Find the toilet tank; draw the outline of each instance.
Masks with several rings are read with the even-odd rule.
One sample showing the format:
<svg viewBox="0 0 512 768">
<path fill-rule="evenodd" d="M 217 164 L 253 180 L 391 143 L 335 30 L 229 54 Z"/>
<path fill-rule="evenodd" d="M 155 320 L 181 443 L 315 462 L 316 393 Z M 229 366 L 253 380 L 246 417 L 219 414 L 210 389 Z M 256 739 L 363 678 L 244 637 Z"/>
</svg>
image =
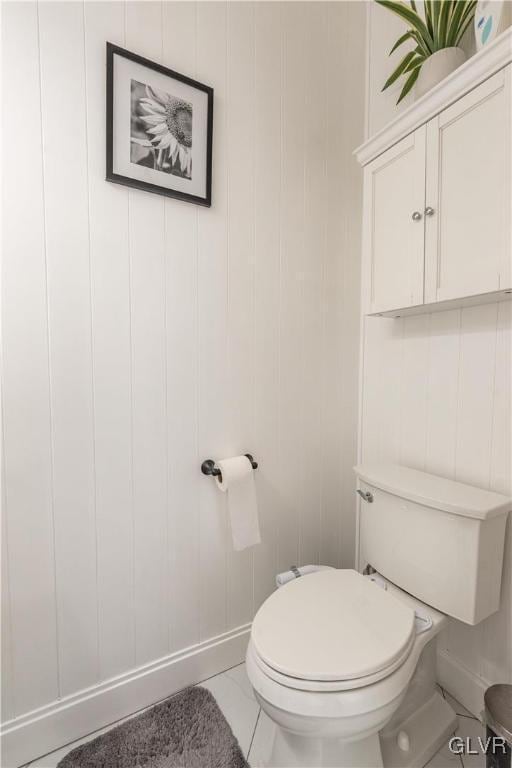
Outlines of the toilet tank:
<svg viewBox="0 0 512 768">
<path fill-rule="evenodd" d="M 398 465 L 380 465 L 362 464 L 355 467 L 359 489 L 363 495 L 360 506 L 359 527 L 359 550 L 361 565 L 369 564 L 395 584 L 424 602 L 446 614 L 472 625 L 477 624 L 499 608 L 506 519 L 512 503 L 509 497 Z"/>
</svg>

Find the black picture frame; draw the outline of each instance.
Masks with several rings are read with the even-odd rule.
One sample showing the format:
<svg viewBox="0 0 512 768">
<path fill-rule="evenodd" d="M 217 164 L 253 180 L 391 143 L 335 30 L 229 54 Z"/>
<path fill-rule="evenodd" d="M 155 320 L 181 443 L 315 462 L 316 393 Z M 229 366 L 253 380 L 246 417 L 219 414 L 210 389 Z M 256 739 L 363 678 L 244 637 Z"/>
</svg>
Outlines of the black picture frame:
<svg viewBox="0 0 512 768">
<path fill-rule="evenodd" d="M 139 189 L 208 207 L 212 205 L 212 155 L 213 133 L 213 104 L 214 92 L 213 88 L 112 43 L 106 42 L 106 180 L 129 187 Z M 117 54 L 127 59 L 205 93 L 207 97 L 206 159 L 206 193 L 204 197 L 184 192 L 144 181 L 114 172 L 114 58 Z"/>
</svg>

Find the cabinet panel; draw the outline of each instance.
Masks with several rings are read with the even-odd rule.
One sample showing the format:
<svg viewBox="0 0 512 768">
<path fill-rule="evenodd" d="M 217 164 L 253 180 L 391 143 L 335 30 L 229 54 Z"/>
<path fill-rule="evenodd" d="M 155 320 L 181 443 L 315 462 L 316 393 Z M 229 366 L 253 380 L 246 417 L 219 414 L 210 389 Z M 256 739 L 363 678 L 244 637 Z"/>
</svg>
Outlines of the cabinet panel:
<svg viewBox="0 0 512 768">
<path fill-rule="evenodd" d="M 372 162 L 365 170 L 365 238 L 367 252 L 370 258 L 369 292 L 368 311 L 377 312 L 419 304 L 423 302 L 424 238 L 425 152 L 426 127 L 423 126 Z"/>
<path fill-rule="evenodd" d="M 426 217 L 426 266 L 425 301 L 438 301 L 485 293 L 510 287 L 510 66 L 492 77 L 429 122 L 427 130 L 427 182 L 426 205 L 433 208 L 433 213 Z"/>
</svg>

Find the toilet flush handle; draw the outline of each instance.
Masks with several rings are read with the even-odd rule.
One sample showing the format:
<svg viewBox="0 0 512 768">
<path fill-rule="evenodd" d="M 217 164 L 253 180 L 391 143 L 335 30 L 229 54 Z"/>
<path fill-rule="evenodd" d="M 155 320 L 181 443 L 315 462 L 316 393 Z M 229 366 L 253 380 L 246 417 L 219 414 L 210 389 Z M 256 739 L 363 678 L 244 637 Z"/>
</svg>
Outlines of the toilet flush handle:
<svg viewBox="0 0 512 768">
<path fill-rule="evenodd" d="M 362 499 L 369 503 L 372 503 L 374 499 L 372 493 L 368 491 L 363 491 L 359 489 L 358 488 L 356 492 L 360 495 Z"/>
</svg>

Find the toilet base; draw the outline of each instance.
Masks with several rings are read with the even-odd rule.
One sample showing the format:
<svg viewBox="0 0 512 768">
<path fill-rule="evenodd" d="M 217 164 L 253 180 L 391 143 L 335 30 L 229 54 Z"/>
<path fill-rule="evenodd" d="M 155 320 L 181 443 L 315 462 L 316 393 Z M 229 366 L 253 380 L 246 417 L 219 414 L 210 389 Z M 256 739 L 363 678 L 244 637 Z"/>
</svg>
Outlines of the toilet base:
<svg viewBox="0 0 512 768">
<path fill-rule="evenodd" d="M 434 638 L 423 650 L 403 701 L 388 724 L 380 732 L 380 740 L 385 768 L 422 768 L 447 741 L 457 727 L 457 716 L 453 710 L 439 692 L 435 682 L 436 678 L 436 643 Z M 402 734 L 402 748 L 405 742 L 409 749 L 399 748 L 399 734 Z"/>
<path fill-rule="evenodd" d="M 386 768 L 422 768 L 447 741 L 457 728 L 457 717 L 445 699 L 436 690 L 424 704 L 394 729 L 386 728 L 380 735 L 380 742 L 383 758 L 383 763 Z M 401 749 L 398 742 L 398 733 L 405 733 L 410 746 L 408 750 Z"/>
<path fill-rule="evenodd" d="M 386 728 L 379 733 L 354 742 L 349 742 L 332 739 L 305 737 L 285 731 L 272 723 L 271 728 L 273 743 L 269 745 L 265 758 L 256 763 L 254 768 L 312 768 L 339 768 L 339 766 L 351 766 L 351 768 L 422 768 L 447 741 L 457 727 L 457 717 L 449 705 L 436 690 L 427 702 L 394 728 Z M 410 749 L 406 751 L 398 746 L 398 735 L 401 731 L 406 733 L 410 744 Z"/>
<path fill-rule="evenodd" d="M 275 727 L 274 743 L 267 765 L 282 768 L 337 768 L 341 766 L 351 766 L 351 768 L 383 768 L 381 749 L 377 733 L 364 739 L 352 742 L 348 742 L 337 739 L 319 738 L 310 738 L 291 733 Z"/>
</svg>

